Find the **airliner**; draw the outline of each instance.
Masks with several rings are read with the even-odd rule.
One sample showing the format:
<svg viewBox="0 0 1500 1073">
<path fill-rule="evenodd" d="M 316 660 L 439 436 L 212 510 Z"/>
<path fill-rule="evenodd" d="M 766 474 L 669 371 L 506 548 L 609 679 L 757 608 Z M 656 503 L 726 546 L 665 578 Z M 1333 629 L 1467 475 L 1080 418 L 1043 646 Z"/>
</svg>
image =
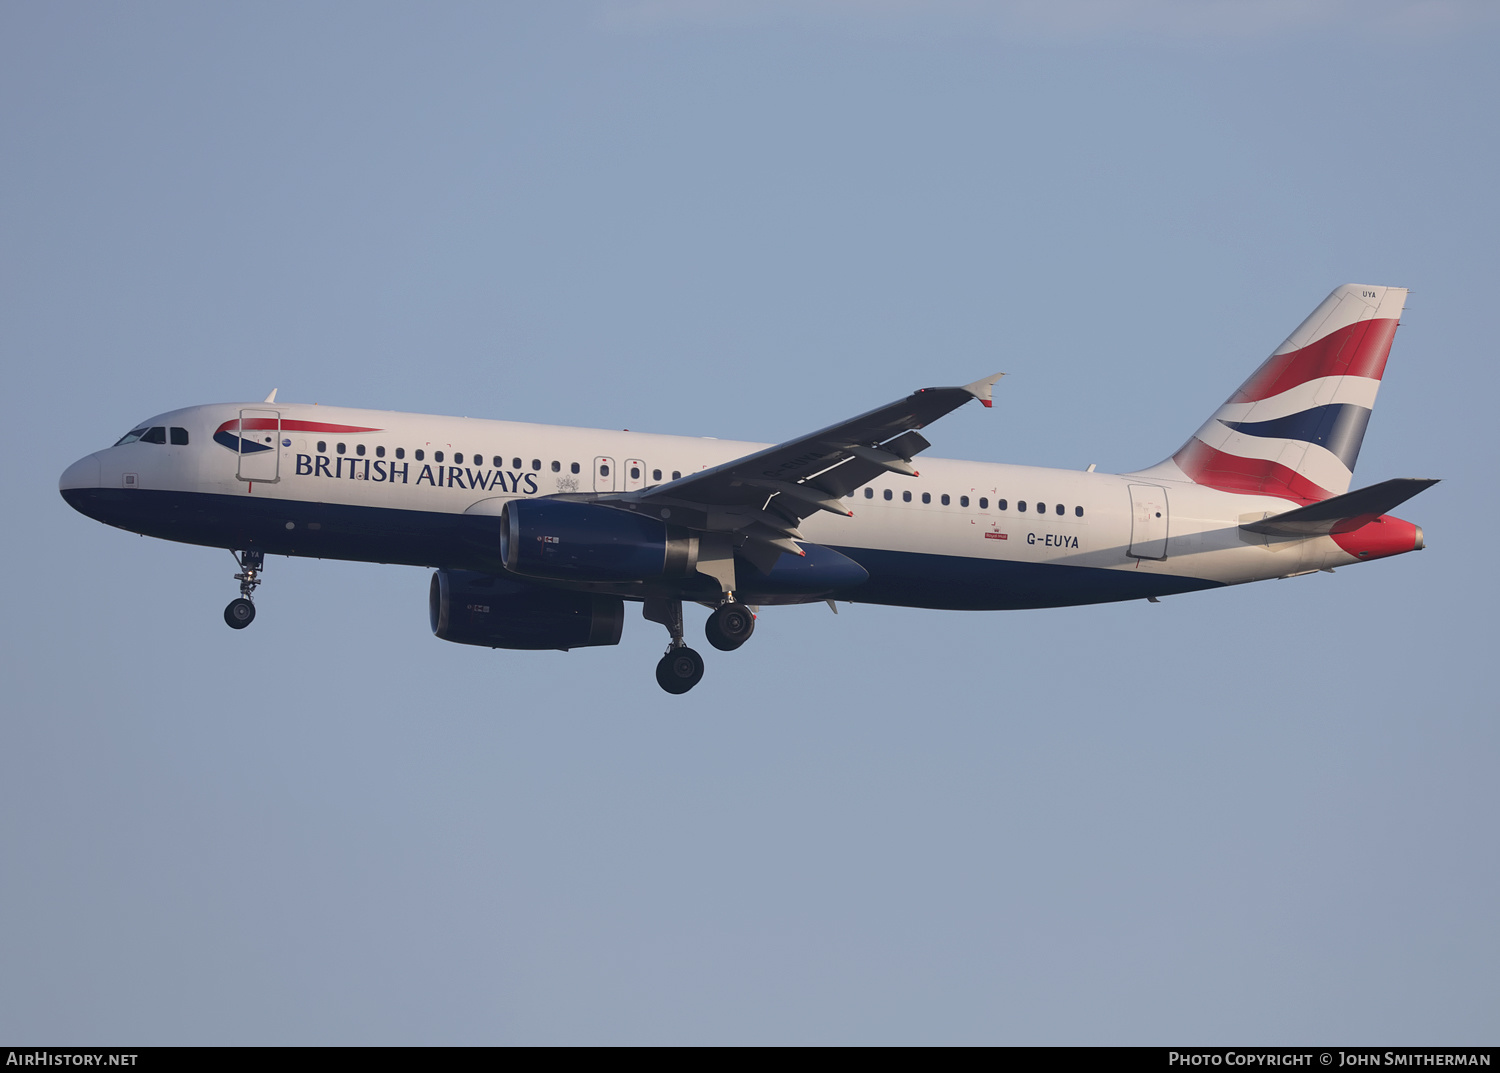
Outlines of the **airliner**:
<svg viewBox="0 0 1500 1073">
<path fill-rule="evenodd" d="M 1348 491 L 1407 292 L 1395 287 L 1349 285 L 1338 287 L 1174 454 L 1150 468 L 1116 474 L 928 458 L 924 428 L 973 399 L 990 408 L 998 373 L 961 387 L 923 388 L 887 405 L 778 445 L 354 409 L 264 401 L 193 406 L 152 417 L 63 472 L 59 491 L 73 508 L 94 519 L 134 533 L 230 550 L 237 558 L 240 596 L 226 606 L 224 620 L 235 630 L 250 625 L 268 553 L 432 567 L 428 610 L 434 634 L 444 640 L 496 649 L 568 649 L 619 644 L 628 600 L 671 637 L 655 674 L 665 692 L 683 695 L 702 679 L 705 661 L 684 640 L 683 601 L 709 606 L 706 639 L 716 650 L 733 651 L 750 639 L 763 606 L 827 601 L 970 610 L 1029 609 L 1161 597 L 1253 581 L 1308 574 L 1424 548 L 1422 528 L 1387 513 L 1436 481 L 1399 478 Z"/>
</svg>

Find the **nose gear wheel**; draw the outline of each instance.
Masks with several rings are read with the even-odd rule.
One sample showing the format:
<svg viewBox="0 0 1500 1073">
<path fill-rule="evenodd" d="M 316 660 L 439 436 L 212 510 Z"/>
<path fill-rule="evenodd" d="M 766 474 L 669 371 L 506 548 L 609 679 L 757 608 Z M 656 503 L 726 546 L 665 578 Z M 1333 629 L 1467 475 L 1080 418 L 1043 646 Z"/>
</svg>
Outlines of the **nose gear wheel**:
<svg viewBox="0 0 1500 1073">
<path fill-rule="evenodd" d="M 227 625 L 237 630 L 246 628 L 255 618 L 255 608 L 253 602 L 253 592 L 262 582 L 260 575 L 264 568 L 264 552 L 247 550 L 236 554 L 236 559 L 242 571 L 233 576 L 240 582 L 240 597 L 230 602 L 225 608 L 224 619 Z"/>
<path fill-rule="evenodd" d="M 255 619 L 255 605 L 248 599 L 238 597 L 227 605 L 224 612 L 224 618 L 227 625 L 234 629 L 242 629 L 246 627 Z"/>
</svg>

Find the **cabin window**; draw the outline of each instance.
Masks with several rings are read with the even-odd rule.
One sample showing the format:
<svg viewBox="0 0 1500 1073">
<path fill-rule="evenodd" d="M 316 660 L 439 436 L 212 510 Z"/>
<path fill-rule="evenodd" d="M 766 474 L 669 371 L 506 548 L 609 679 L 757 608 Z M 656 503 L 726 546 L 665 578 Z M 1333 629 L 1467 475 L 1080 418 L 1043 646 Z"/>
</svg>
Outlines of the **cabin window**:
<svg viewBox="0 0 1500 1073">
<path fill-rule="evenodd" d="M 629 476 L 631 480 L 640 480 L 641 471 L 638 466 L 632 466 L 630 469 Z"/>
<path fill-rule="evenodd" d="M 443 451 L 439 450 L 434 452 L 434 461 L 438 463 L 443 463 L 445 460 L 445 455 Z"/>
<path fill-rule="evenodd" d="M 960 497 L 960 506 L 964 507 L 968 507 L 970 503 L 969 497 L 965 495 Z"/>
<path fill-rule="evenodd" d="M 164 426 L 151 427 L 141 438 L 141 442 L 156 444 L 166 444 L 166 430 Z"/>
<path fill-rule="evenodd" d="M 1017 501 L 1017 510 L 1024 513 L 1027 509 L 1027 505 L 1025 501 Z"/>
<path fill-rule="evenodd" d="M 550 467 L 552 472 L 557 473 L 561 471 L 561 461 L 553 460 Z"/>
<path fill-rule="evenodd" d="M 316 446 L 318 453 L 326 453 L 327 449 L 326 441 L 318 441 Z"/>
<path fill-rule="evenodd" d="M 864 494 L 867 499 L 874 498 L 874 489 L 867 487 L 864 490 Z"/>
<path fill-rule="evenodd" d="M 404 448 L 398 446 L 395 450 L 395 456 L 398 460 L 400 459 L 404 459 L 405 455 Z"/>
<path fill-rule="evenodd" d="M 950 495 L 945 493 L 941 495 L 941 504 L 945 506 L 950 505 L 951 500 Z"/>
<path fill-rule="evenodd" d="M 657 482 L 661 481 L 662 477 L 662 471 L 659 469 L 654 469 L 653 471 L 652 480 Z"/>
<path fill-rule="evenodd" d="M 902 494 L 903 501 L 908 503 L 912 501 L 912 495 L 910 491 L 904 491 Z"/>
<path fill-rule="evenodd" d="M 979 507 L 982 511 L 988 509 L 988 501 L 987 497 L 981 497 L 979 500 Z"/>
<path fill-rule="evenodd" d="M 883 493 L 884 499 L 888 501 L 892 499 L 893 495 L 892 490 L 886 488 Z"/>
<path fill-rule="evenodd" d="M 355 449 L 358 456 L 364 456 L 366 452 L 365 445 L 361 444 L 357 444 Z"/>
<path fill-rule="evenodd" d="M 1059 516 L 1065 515 L 1065 508 L 1063 504 L 1060 503 L 1055 506 L 1055 513 Z"/>
<path fill-rule="evenodd" d="M 385 456 L 386 450 L 384 446 L 376 446 L 375 453 L 377 458 L 384 458 Z"/>
<path fill-rule="evenodd" d="M 454 456 L 454 460 L 455 464 L 462 464 L 464 459 L 464 455 L 460 452 L 456 452 Z"/>
<path fill-rule="evenodd" d="M 923 504 L 931 504 L 931 497 L 930 493 L 923 492 L 922 496 L 922 500 Z"/>
<path fill-rule="evenodd" d="M 522 469 L 522 460 L 519 458 L 513 458 L 511 468 L 517 470 Z"/>
<path fill-rule="evenodd" d="M 1047 509 L 1045 502 L 1038 502 L 1036 505 L 1036 511 L 1040 514 L 1045 514 Z"/>
<path fill-rule="evenodd" d="M 414 452 L 414 457 L 416 461 L 423 461 L 425 457 L 424 450 L 422 449 L 416 449 Z"/>
<path fill-rule="evenodd" d="M 681 475 L 680 471 L 672 471 L 672 480 L 676 480 L 680 479 Z"/>
<path fill-rule="evenodd" d="M 996 505 L 997 510 L 1004 511 L 1008 508 L 1007 500 L 1003 499 L 998 499 Z"/>
<path fill-rule="evenodd" d="M 336 443 L 336 452 L 341 455 L 346 454 L 346 445 L 343 443 Z"/>
<path fill-rule="evenodd" d="M 602 477 L 608 477 L 610 472 L 608 464 L 601 464 L 599 468 L 599 475 Z"/>
<path fill-rule="evenodd" d="M 531 466 L 532 470 L 537 471 L 541 471 L 541 463 L 540 459 L 532 459 Z"/>
<path fill-rule="evenodd" d="M 1076 506 L 1075 509 L 1075 515 L 1081 518 L 1084 514 L 1084 510 L 1082 506 Z"/>
<path fill-rule="evenodd" d="M 189 441 L 188 432 L 185 428 L 179 427 L 172 427 L 170 430 L 170 442 L 174 445 L 188 445 Z"/>
</svg>

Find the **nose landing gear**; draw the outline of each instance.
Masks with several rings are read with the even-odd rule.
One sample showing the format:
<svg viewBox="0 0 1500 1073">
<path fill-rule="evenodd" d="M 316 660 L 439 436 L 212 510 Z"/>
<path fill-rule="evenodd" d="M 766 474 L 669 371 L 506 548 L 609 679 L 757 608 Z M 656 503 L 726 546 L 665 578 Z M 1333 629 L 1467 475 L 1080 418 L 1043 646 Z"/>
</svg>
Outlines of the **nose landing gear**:
<svg viewBox="0 0 1500 1073">
<path fill-rule="evenodd" d="M 253 590 L 261 584 L 260 574 L 264 567 L 264 552 L 248 550 L 239 553 L 236 557 L 242 571 L 233 576 L 240 582 L 241 596 L 228 604 L 223 614 L 227 625 L 234 629 L 244 629 L 254 620 L 255 612 L 253 601 Z"/>
</svg>

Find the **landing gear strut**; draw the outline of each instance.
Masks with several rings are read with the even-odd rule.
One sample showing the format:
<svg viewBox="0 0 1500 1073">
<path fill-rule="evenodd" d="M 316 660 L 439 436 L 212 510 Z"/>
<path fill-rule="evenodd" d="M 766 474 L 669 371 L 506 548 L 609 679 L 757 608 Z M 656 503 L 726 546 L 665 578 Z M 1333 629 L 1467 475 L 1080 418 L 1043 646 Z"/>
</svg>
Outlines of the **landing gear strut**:
<svg viewBox="0 0 1500 1073">
<path fill-rule="evenodd" d="M 236 630 L 246 628 L 255 618 L 255 608 L 252 601 L 255 588 L 261 584 L 260 574 L 264 567 L 264 552 L 249 550 L 239 553 L 236 557 L 242 571 L 233 576 L 240 582 L 240 597 L 230 602 L 225 608 L 224 617 L 226 624 Z"/>
<path fill-rule="evenodd" d="M 668 629 L 671 639 L 665 654 L 656 667 L 656 678 L 662 689 L 671 694 L 682 694 L 688 692 L 703 678 L 704 662 L 698 653 L 687 646 L 683 638 L 682 604 L 680 600 L 649 599 L 644 602 L 643 615 L 647 620 L 660 623 Z"/>
<path fill-rule="evenodd" d="M 733 651 L 747 641 L 754 631 L 755 617 L 749 607 L 735 600 L 730 593 L 730 598 L 712 613 L 706 623 L 706 636 L 711 645 L 720 651 Z"/>
</svg>

